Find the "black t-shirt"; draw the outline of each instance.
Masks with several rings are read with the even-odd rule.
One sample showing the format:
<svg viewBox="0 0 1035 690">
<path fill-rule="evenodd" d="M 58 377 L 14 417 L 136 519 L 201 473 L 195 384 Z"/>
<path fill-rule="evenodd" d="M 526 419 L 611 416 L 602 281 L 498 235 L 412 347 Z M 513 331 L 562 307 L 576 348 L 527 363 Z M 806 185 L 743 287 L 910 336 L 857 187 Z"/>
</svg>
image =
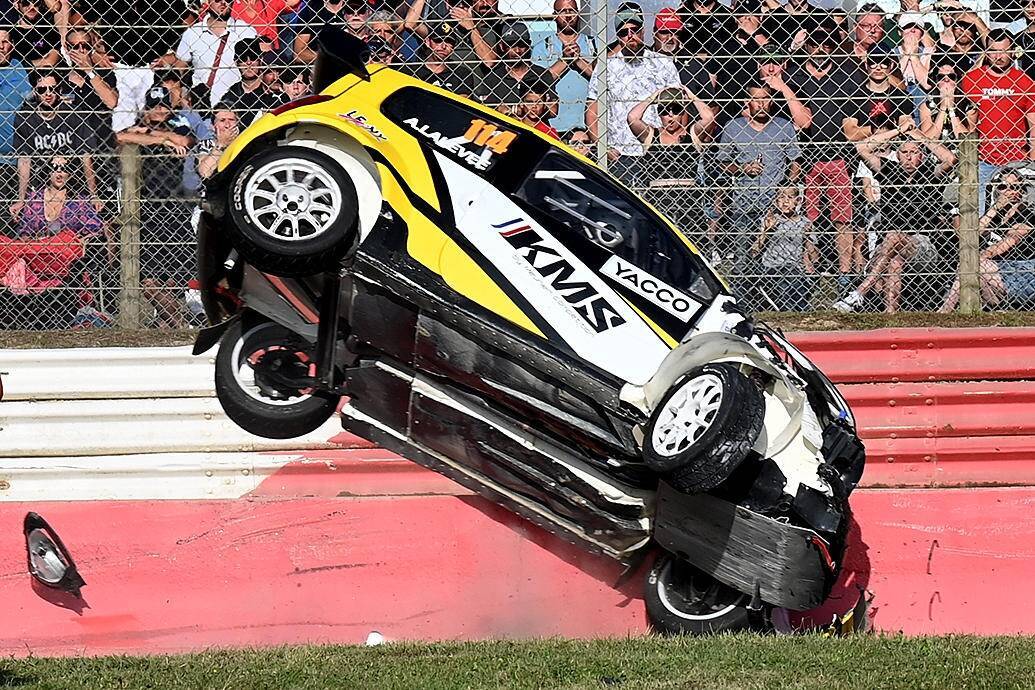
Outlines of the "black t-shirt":
<svg viewBox="0 0 1035 690">
<path fill-rule="evenodd" d="M 913 105 L 908 95 L 905 91 L 892 87 L 883 93 L 874 93 L 864 86 L 859 93 L 859 98 L 847 106 L 846 117 L 856 119 L 860 127 L 870 127 L 873 134 L 884 130 L 895 129 L 901 116 L 911 116 L 913 111 Z"/>
<path fill-rule="evenodd" d="M 758 66 L 756 58 L 758 44 L 752 39 L 745 44 L 734 38 L 723 45 L 720 50 L 721 59 L 714 60 L 717 87 L 715 95 L 724 117 L 720 117 L 720 123 L 736 117 L 743 109 L 746 99 L 745 86 L 757 80 Z"/>
<path fill-rule="evenodd" d="M 430 69 L 425 62 L 407 64 L 402 68 L 411 76 L 447 90 L 457 95 L 468 97 L 472 96 L 479 81 L 480 76 L 476 73 L 474 66 L 467 64 L 457 64 L 449 61 L 442 72 L 435 72 Z"/>
<path fill-rule="evenodd" d="M 165 0 L 74 0 L 75 8 L 82 13 L 89 23 L 97 26 L 102 37 L 118 61 L 133 66 L 140 66 L 149 64 L 159 57 L 175 49 L 185 29 L 186 10 L 184 3 Z"/>
<path fill-rule="evenodd" d="M 183 195 L 183 158 L 175 155 L 167 147 L 160 145 L 141 146 L 141 180 L 140 193 L 142 198 L 156 200 L 160 200 Z M 190 124 L 184 116 L 175 113 L 163 126 L 151 128 L 156 132 L 165 131 L 188 137 L 193 134 Z"/>
<path fill-rule="evenodd" d="M 783 6 L 764 15 L 763 26 L 768 36 L 779 45 L 789 47 L 794 38 L 803 30 L 808 34 L 815 32 L 819 27 L 823 18 L 829 15 L 829 11 L 809 4 L 804 12 L 800 14 L 792 14 Z"/>
<path fill-rule="evenodd" d="M 60 36 L 56 28 L 51 24 L 41 22 L 28 27 L 16 26 L 10 29 L 10 39 L 13 45 L 13 56 L 25 63 L 40 59 L 45 56 L 52 50 L 58 49 L 60 45 Z"/>
<path fill-rule="evenodd" d="M 862 76 L 857 67 L 850 60 L 833 64 L 831 69 L 824 77 L 815 78 L 804 66 L 794 69 L 785 77 L 785 81 L 811 113 L 812 121 L 809 128 L 800 132 L 799 137 L 804 161 L 808 163 L 841 159 L 848 155 L 843 128 L 843 121 L 862 87 Z"/>
<path fill-rule="evenodd" d="M 501 65 L 490 70 L 476 88 L 476 92 L 480 100 L 489 105 L 495 106 L 500 105 L 512 106 L 521 102 L 525 86 L 529 84 L 553 84 L 555 80 L 547 68 L 532 64 L 520 82 L 513 77 L 507 66 Z"/>
<path fill-rule="evenodd" d="M 715 96 L 715 90 L 712 85 L 708 71 L 704 62 L 694 57 L 676 57 L 675 62 L 681 84 L 689 89 L 707 103 L 713 103 Z"/>
<path fill-rule="evenodd" d="M 84 83 L 78 87 L 70 78 L 65 81 L 65 98 L 68 108 L 81 115 L 90 131 L 94 134 L 96 149 L 110 149 L 113 143 L 112 120 L 112 111 L 101 99 L 91 84 L 89 78 L 83 75 Z M 96 69 L 99 77 L 113 89 L 117 89 L 117 82 L 113 70 Z"/>
<path fill-rule="evenodd" d="M 298 30 L 298 35 L 316 35 L 325 24 L 346 28 L 346 15 L 343 9 L 336 13 L 329 11 L 322 0 L 310 0 L 299 15 Z"/>
<path fill-rule="evenodd" d="M 239 81 L 231 86 L 226 92 L 219 104 L 234 111 L 240 119 L 242 128 L 249 126 L 252 122 L 263 114 L 281 105 L 286 101 L 283 94 L 272 92 L 262 85 L 250 92 L 245 91 L 243 82 Z"/>
<path fill-rule="evenodd" d="M 945 180 L 936 175 L 936 165 L 928 159 L 923 161 L 912 175 L 908 175 L 900 163 L 893 160 L 884 160 L 874 178 L 880 187 L 880 207 L 883 227 L 896 230 L 908 233 L 921 233 L 930 231 L 937 226 L 942 205 Z"/>
<path fill-rule="evenodd" d="M 90 153 L 94 147 L 94 136 L 85 120 L 79 113 L 67 112 L 68 106 L 60 102 L 57 112 L 51 118 L 44 118 L 36 108 L 23 109 L 16 114 L 14 137 L 14 151 L 19 156 L 29 157 L 32 161 L 32 174 L 30 180 L 30 189 L 45 182 L 44 168 L 46 160 L 57 155 L 72 157 Z"/>
<path fill-rule="evenodd" d="M 705 54 L 709 56 L 721 55 L 722 46 L 732 39 L 733 29 L 727 21 L 728 17 L 728 8 L 718 6 L 712 13 L 705 14 L 688 11 L 680 11 L 679 15 L 683 22 L 683 28 L 680 33 L 682 44 L 681 52 L 691 55 Z M 708 60 L 706 66 L 709 72 L 715 73 L 717 69 L 716 61 Z"/>
</svg>

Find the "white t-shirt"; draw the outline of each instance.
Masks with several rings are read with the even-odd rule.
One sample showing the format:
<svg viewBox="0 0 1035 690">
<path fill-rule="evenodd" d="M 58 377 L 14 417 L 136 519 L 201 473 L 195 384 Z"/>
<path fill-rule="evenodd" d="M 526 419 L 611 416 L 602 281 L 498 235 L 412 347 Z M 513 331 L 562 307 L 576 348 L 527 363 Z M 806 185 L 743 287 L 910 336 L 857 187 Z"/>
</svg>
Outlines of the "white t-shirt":
<svg viewBox="0 0 1035 690">
<path fill-rule="evenodd" d="M 133 67 L 116 63 L 114 67 L 114 72 L 118 90 L 118 101 L 112 115 L 112 128 L 115 133 L 120 132 L 135 124 L 145 108 L 145 102 L 146 94 L 153 84 L 155 76 L 153 71 L 148 67 Z"/>
<path fill-rule="evenodd" d="M 217 36 L 209 29 L 207 19 L 203 19 L 187 29 L 183 34 L 176 50 L 177 58 L 193 67 L 193 85 L 207 84 L 211 70 L 215 67 L 218 71 L 211 89 L 211 106 L 218 104 L 227 90 L 241 79 L 240 73 L 235 63 L 235 54 L 234 47 L 237 41 L 258 36 L 255 30 L 249 23 L 235 19 L 229 19 L 226 30 L 229 34 L 226 45 L 220 57 L 219 65 L 214 65 L 223 35 Z"/>
<path fill-rule="evenodd" d="M 617 150 L 623 155 L 636 156 L 643 155 L 643 147 L 628 126 L 628 115 L 632 108 L 662 88 L 681 86 L 680 78 L 672 58 L 649 50 L 644 50 L 643 55 L 635 59 L 620 55 L 608 59 L 606 67 L 607 101 L 608 111 L 606 115 L 608 146 Z M 588 100 L 593 101 L 598 99 L 598 79 L 602 65 L 598 62 L 589 83 Z M 655 110 L 652 106 L 645 114 L 644 121 L 655 127 L 661 127 Z M 598 118 L 605 115 L 598 112 Z"/>
</svg>

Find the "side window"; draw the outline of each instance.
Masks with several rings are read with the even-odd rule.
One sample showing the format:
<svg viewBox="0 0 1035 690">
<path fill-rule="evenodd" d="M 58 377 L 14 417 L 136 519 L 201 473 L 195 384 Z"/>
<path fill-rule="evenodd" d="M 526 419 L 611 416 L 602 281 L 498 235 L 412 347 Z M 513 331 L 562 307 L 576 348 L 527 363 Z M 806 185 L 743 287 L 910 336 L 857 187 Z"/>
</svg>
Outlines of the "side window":
<svg viewBox="0 0 1035 690">
<path fill-rule="evenodd" d="M 517 196 L 538 212 L 539 218 L 550 226 L 569 247 L 589 242 L 636 265 L 641 269 L 677 287 L 710 301 L 721 289 L 718 282 L 701 260 L 655 215 L 641 202 L 598 172 L 574 159 L 552 151 L 532 171 L 518 190 Z"/>
</svg>

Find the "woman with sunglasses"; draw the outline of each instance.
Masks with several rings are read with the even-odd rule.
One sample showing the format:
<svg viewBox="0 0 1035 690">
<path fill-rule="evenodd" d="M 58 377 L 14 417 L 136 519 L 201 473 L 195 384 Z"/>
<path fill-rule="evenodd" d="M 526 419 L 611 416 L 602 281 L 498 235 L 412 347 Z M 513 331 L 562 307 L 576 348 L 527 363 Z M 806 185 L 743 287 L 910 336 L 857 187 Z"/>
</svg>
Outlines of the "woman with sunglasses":
<svg viewBox="0 0 1035 690">
<path fill-rule="evenodd" d="M 1035 210 L 1028 201 L 1030 189 L 1017 169 L 1007 169 L 1002 174 L 996 187 L 995 201 L 980 220 L 979 229 L 990 241 L 980 253 L 979 273 L 981 298 L 985 308 L 994 308 L 1003 305 L 1009 307 L 1031 307 L 1035 300 Z M 960 282 L 958 277 L 948 292 L 940 310 L 944 313 L 952 312 L 959 303 Z"/>
<path fill-rule="evenodd" d="M 686 86 L 662 88 L 632 108 L 628 116 L 629 127 L 642 144 L 644 152 L 640 159 L 642 180 L 648 200 L 655 204 L 681 227 L 690 227 L 682 217 L 692 205 L 687 203 L 685 192 L 695 184 L 703 141 L 714 119 L 714 111 Z M 645 120 L 650 108 L 655 105 L 660 126 L 656 127 Z"/>
<path fill-rule="evenodd" d="M 929 138 L 942 140 L 953 148 L 961 137 L 974 131 L 968 119 L 968 114 L 973 107 L 973 102 L 965 96 L 959 88 L 959 82 L 962 76 L 957 65 L 957 61 L 953 56 L 943 53 L 933 58 L 929 79 L 932 83 L 928 91 L 927 99 L 921 104 L 919 110 L 921 131 Z"/>
</svg>

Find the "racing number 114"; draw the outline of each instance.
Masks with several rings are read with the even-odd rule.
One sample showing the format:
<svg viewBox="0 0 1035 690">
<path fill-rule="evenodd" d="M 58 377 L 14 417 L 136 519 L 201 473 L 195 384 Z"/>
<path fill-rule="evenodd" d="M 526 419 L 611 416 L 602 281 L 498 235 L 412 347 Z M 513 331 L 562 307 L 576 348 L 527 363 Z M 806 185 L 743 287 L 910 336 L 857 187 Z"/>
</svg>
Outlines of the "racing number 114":
<svg viewBox="0 0 1035 690">
<path fill-rule="evenodd" d="M 476 145 L 485 146 L 498 155 L 505 153 L 516 137 L 516 133 L 499 129 L 492 123 L 479 119 L 471 120 L 470 126 L 463 136 L 467 140 Z"/>
</svg>

